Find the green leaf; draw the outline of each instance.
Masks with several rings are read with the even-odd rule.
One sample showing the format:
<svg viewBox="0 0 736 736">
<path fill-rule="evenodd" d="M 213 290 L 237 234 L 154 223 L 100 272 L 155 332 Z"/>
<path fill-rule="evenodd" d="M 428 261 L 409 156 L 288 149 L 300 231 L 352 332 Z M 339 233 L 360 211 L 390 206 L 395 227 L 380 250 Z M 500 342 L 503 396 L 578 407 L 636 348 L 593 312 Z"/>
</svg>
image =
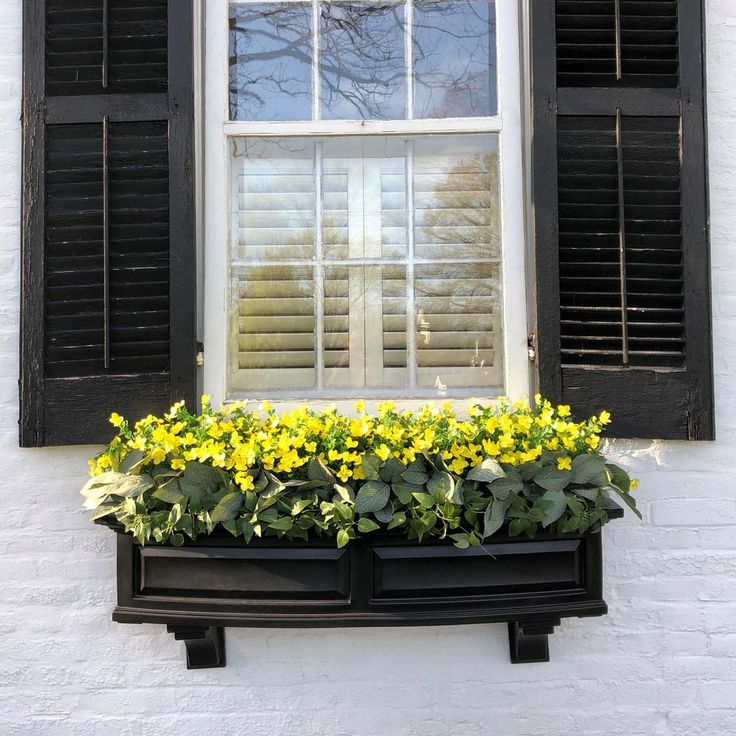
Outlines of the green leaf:
<svg viewBox="0 0 736 736">
<path fill-rule="evenodd" d="M 187 462 L 185 469 L 178 480 L 180 490 L 193 504 L 201 505 L 203 498 L 216 492 L 219 488 L 220 478 L 215 469 L 210 466 L 201 463 L 193 462 Z"/>
<path fill-rule="evenodd" d="M 535 461 L 533 462 L 528 462 L 523 464 L 518 467 L 518 471 L 521 477 L 522 481 L 527 482 L 531 481 L 538 472 L 542 469 L 543 465 L 540 461 Z"/>
<path fill-rule="evenodd" d="M 571 486 L 569 490 L 581 497 L 591 501 L 596 502 L 602 493 L 602 489 L 598 487 Z"/>
<path fill-rule="evenodd" d="M 510 471 L 506 477 L 496 479 L 487 485 L 494 497 L 500 500 L 505 500 L 512 494 L 519 494 L 523 489 L 523 483 L 519 474 Z"/>
<path fill-rule="evenodd" d="M 113 514 L 119 508 L 119 504 L 102 504 L 95 509 L 90 516 L 90 520 L 94 521 L 100 518 Z"/>
<path fill-rule="evenodd" d="M 268 528 L 280 531 L 288 531 L 292 528 L 293 524 L 293 519 L 287 516 L 283 516 L 268 524 Z"/>
<path fill-rule="evenodd" d="M 455 484 L 451 475 L 448 472 L 440 471 L 434 473 L 429 479 L 427 483 L 427 490 L 438 501 L 450 500 L 454 497 Z"/>
<path fill-rule="evenodd" d="M 608 482 L 613 486 L 624 492 L 629 492 L 630 488 L 631 480 L 628 473 L 620 467 L 614 464 L 605 464 L 609 477 Z"/>
<path fill-rule="evenodd" d="M 380 458 L 373 454 L 367 454 L 362 457 L 362 468 L 366 478 L 369 481 L 380 481 L 380 470 L 382 463 Z"/>
<path fill-rule="evenodd" d="M 210 515 L 210 520 L 212 524 L 216 524 L 225 521 L 234 519 L 242 505 L 243 499 L 243 494 L 239 492 L 233 492 L 226 495 L 221 499 Z"/>
<path fill-rule="evenodd" d="M 311 457 L 307 466 L 307 475 L 310 481 L 318 481 L 327 483 L 331 485 L 334 483 L 334 476 L 330 469 L 324 464 L 320 458 L 316 457 Z"/>
<path fill-rule="evenodd" d="M 454 546 L 460 549 L 466 549 L 471 545 L 470 539 L 470 535 L 467 533 L 458 533 L 456 534 L 449 534 L 450 538 L 454 540 Z"/>
<path fill-rule="evenodd" d="M 419 491 L 424 487 L 422 486 L 401 482 L 399 483 L 393 483 L 392 488 L 393 492 L 396 496 L 401 504 L 406 505 L 411 504 L 412 493 Z"/>
<path fill-rule="evenodd" d="M 337 493 L 341 500 L 347 503 L 353 502 L 355 499 L 355 493 L 351 487 L 335 483 L 333 487 L 336 493 Z"/>
<path fill-rule="evenodd" d="M 378 511 L 374 512 L 374 514 L 377 520 L 382 523 L 388 523 L 392 519 L 394 512 L 394 505 L 390 500 L 384 507 Z"/>
<path fill-rule="evenodd" d="M 421 458 L 417 458 L 402 474 L 402 478 L 410 484 L 418 486 L 424 486 L 427 482 L 429 478 L 425 463 Z"/>
<path fill-rule="evenodd" d="M 583 514 L 585 508 L 582 502 L 572 496 L 566 494 L 566 503 L 568 507 L 575 516 L 579 516 Z"/>
<path fill-rule="evenodd" d="M 399 511 L 394 514 L 387 526 L 389 530 L 405 524 L 406 520 L 406 515 L 403 511 Z"/>
<path fill-rule="evenodd" d="M 416 492 L 412 493 L 413 498 L 424 508 L 428 509 L 432 508 L 435 504 L 435 500 L 434 496 L 428 493 L 420 492 Z"/>
<path fill-rule="evenodd" d="M 380 479 L 389 484 L 400 481 L 407 468 L 398 458 L 390 457 L 386 462 L 379 470 Z"/>
<path fill-rule="evenodd" d="M 618 487 L 613 486 L 614 491 L 635 514 L 639 519 L 643 518 L 641 513 L 637 507 L 636 502 L 630 493 L 624 492 L 617 488 Z"/>
<path fill-rule="evenodd" d="M 167 485 L 156 490 L 152 495 L 155 498 L 169 504 L 180 504 L 183 506 L 188 502 L 188 498 L 174 489 L 179 486 Z"/>
<path fill-rule="evenodd" d="M 579 455 L 572 460 L 571 478 L 571 482 L 577 484 L 589 484 L 599 486 L 605 485 L 607 481 L 606 468 L 604 459 L 598 455 L 587 454 L 585 455 Z"/>
<path fill-rule="evenodd" d="M 477 466 L 470 470 L 466 477 L 470 480 L 477 480 L 483 482 L 490 482 L 496 479 L 504 477 L 506 474 L 498 462 L 491 458 L 486 458 Z"/>
<path fill-rule="evenodd" d="M 339 529 L 337 533 L 336 539 L 338 548 L 343 548 L 349 543 L 350 539 L 349 533 L 344 529 Z"/>
<path fill-rule="evenodd" d="M 501 528 L 505 519 L 505 514 L 509 504 L 504 500 L 494 498 L 485 511 L 483 522 L 483 538 L 488 538 Z"/>
<path fill-rule="evenodd" d="M 131 449 L 123 459 L 122 459 L 118 468 L 119 472 L 135 474 L 142 467 L 142 463 L 146 456 L 143 452 L 137 449 Z"/>
<path fill-rule="evenodd" d="M 526 519 L 514 519 L 510 522 L 509 527 L 509 536 L 516 536 L 524 532 L 528 527 L 528 523 Z"/>
<path fill-rule="evenodd" d="M 571 471 L 565 470 L 559 470 L 554 466 L 550 466 L 543 467 L 534 477 L 534 482 L 543 489 L 550 491 L 561 491 L 570 483 Z"/>
<path fill-rule="evenodd" d="M 291 509 L 291 513 L 294 517 L 299 514 L 307 508 L 313 504 L 312 499 L 296 499 L 292 505 Z"/>
<path fill-rule="evenodd" d="M 115 496 L 123 498 L 137 498 L 155 485 L 152 478 L 148 474 L 128 475 L 111 471 L 91 479 L 98 482 L 94 485 L 86 484 L 82 491 L 86 498 L 84 506 L 89 509 L 95 508 L 110 496 Z"/>
<path fill-rule="evenodd" d="M 369 480 L 362 485 L 358 491 L 355 500 L 355 512 L 361 514 L 375 512 L 383 508 L 389 500 L 391 488 L 385 483 L 379 480 Z"/>
<path fill-rule="evenodd" d="M 252 539 L 254 535 L 254 528 L 252 524 L 246 520 L 241 521 L 241 532 L 243 536 L 246 543 L 249 543 Z"/>
<path fill-rule="evenodd" d="M 564 512 L 567 506 L 565 493 L 561 490 L 547 490 L 541 498 L 549 504 L 545 509 L 542 523 L 545 528 L 559 519 Z"/>
<path fill-rule="evenodd" d="M 183 535 L 179 533 L 173 533 L 169 538 L 169 542 L 174 546 L 182 546 L 185 540 Z"/>
<path fill-rule="evenodd" d="M 364 533 L 368 533 L 376 530 L 380 528 L 378 524 L 367 518 L 363 517 L 358 520 L 358 528 L 360 532 Z"/>
</svg>

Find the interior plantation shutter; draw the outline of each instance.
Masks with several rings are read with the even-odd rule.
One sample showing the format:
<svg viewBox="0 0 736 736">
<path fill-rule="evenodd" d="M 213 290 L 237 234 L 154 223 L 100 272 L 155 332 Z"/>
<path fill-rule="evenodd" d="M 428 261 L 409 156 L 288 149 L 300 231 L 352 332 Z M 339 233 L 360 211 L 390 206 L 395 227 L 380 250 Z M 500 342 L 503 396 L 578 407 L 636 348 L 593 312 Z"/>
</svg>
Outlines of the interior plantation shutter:
<svg viewBox="0 0 736 736">
<path fill-rule="evenodd" d="M 672 439 L 710 439 L 714 437 L 712 381 L 704 91 L 703 10 L 700 0 L 533 0 L 532 7 L 533 172 L 540 390 L 552 399 L 569 403 L 580 417 L 606 408 L 613 414 L 612 436 Z"/>
<path fill-rule="evenodd" d="M 24 0 L 24 46 L 21 394 L 20 444 L 24 446 L 99 443 L 109 439 L 108 415 L 114 410 L 134 420 L 183 398 L 191 405 L 196 396 L 195 275 L 193 164 L 192 0 Z"/>
</svg>

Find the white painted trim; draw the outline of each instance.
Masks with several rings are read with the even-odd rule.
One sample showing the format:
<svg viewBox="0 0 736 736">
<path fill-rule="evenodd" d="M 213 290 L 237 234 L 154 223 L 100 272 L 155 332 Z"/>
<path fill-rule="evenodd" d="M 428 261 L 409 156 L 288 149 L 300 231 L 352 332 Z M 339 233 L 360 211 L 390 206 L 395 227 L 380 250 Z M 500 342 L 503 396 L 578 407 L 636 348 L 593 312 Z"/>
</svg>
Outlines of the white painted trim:
<svg viewBox="0 0 736 736">
<path fill-rule="evenodd" d="M 487 118 L 457 118 L 398 120 L 322 120 L 277 122 L 255 121 L 223 121 L 223 135 L 235 137 L 290 137 L 368 135 L 386 136 L 391 135 L 425 135 L 440 134 L 444 135 L 468 133 L 496 133 L 502 130 L 501 115 Z"/>
<path fill-rule="evenodd" d="M 229 121 L 228 98 L 228 0 L 207 0 L 205 91 L 205 165 L 204 210 L 205 232 L 204 285 L 205 358 L 204 389 L 217 403 L 226 399 L 227 341 L 229 320 L 227 279 L 229 247 L 228 191 L 229 161 L 227 139 L 238 136 L 424 135 L 475 133 L 499 133 L 503 267 L 502 272 L 504 315 L 503 321 L 505 394 L 514 399 L 529 396 L 531 372 L 527 356 L 527 259 L 525 149 L 525 109 L 522 104 L 522 73 L 520 0 L 496 0 L 497 23 L 498 115 L 487 118 L 460 118 L 386 121 L 372 120 L 269 122 Z M 386 389 L 386 395 L 397 397 L 397 392 Z"/>
</svg>

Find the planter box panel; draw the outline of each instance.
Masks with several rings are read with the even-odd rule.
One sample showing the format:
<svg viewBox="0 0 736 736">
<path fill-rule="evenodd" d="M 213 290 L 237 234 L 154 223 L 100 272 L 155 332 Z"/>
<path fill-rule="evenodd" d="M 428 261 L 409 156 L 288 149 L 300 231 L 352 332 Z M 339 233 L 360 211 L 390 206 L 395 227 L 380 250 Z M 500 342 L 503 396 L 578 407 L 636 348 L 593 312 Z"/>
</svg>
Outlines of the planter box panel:
<svg viewBox="0 0 736 736">
<path fill-rule="evenodd" d="M 560 540 L 560 541 L 500 544 L 488 544 L 481 548 L 462 550 L 451 547 L 378 547 L 372 550 L 372 596 L 375 600 L 430 597 L 434 599 L 448 597 L 504 596 L 547 591 L 584 592 L 584 559 L 580 553 L 581 539 Z"/>
<path fill-rule="evenodd" d="M 233 547 L 194 547 L 136 546 L 138 571 L 136 597 L 144 596 L 173 597 L 188 599 L 206 599 L 266 601 L 348 600 L 350 592 L 349 556 L 346 550 L 328 549 L 268 549 Z"/>
</svg>

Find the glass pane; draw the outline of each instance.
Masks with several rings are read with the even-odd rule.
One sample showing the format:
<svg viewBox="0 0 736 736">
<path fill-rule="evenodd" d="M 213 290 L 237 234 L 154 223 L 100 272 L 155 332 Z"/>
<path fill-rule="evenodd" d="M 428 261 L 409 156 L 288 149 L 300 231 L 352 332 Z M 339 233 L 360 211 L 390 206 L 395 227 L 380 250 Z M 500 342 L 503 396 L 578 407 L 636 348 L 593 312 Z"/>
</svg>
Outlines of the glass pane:
<svg viewBox="0 0 736 736">
<path fill-rule="evenodd" d="M 305 398 L 305 390 L 322 397 L 476 395 L 483 389 L 500 390 L 503 382 L 500 219 L 498 204 L 498 138 L 494 135 L 439 136 L 427 137 L 240 138 L 232 141 L 232 204 L 230 388 L 237 395 L 270 393 Z"/>
<path fill-rule="evenodd" d="M 235 155 L 232 164 L 233 181 L 231 230 L 233 241 L 233 257 L 237 260 L 273 261 L 277 260 L 311 259 L 314 253 L 315 199 L 314 164 L 314 142 L 291 139 L 249 139 L 233 141 Z"/>
<path fill-rule="evenodd" d="M 497 114 L 496 77 L 496 36 L 495 3 L 491 0 L 416 0 L 414 7 L 414 31 L 413 35 L 415 80 L 414 113 L 415 118 L 435 118 L 481 116 L 491 116 Z"/>
<path fill-rule="evenodd" d="M 230 118 L 234 120 L 305 120 L 311 118 L 312 10 L 310 4 L 292 3 L 245 4 L 231 3 L 230 11 Z"/>
<path fill-rule="evenodd" d="M 313 268 L 275 265 L 238 268 L 233 269 L 233 310 L 231 327 L 230 384 L 233 389 L 245 391 L 258 391 L 314 387 L 316 378 L 315 361 L 315 320 Z"/>
<path fill-rule="evenodd" d="M 324 347 L 325 387 L 352 390 L 379 388 L 405 388 L 407 381 L 406 358 L 407 310 L 406 267 L 398 265 L 382 266 L 346 266 L 327 266 L 324 271 Z"/>
<path fill-rule="evenodd" d="M 414 198 L 415 220 L 414 237 L 416 258 L 423 259 L 447 258 L 471 260 L 498 260 L 500 256 L 500 216 L 498 138 L 494 136 L 445 136 L 417 141 L 415 148 L 414 173 Z"/>
<path fill-rule="evenodd" d="M 498 264 L 481 263 L 463 264 L 418 265 L 415 274 L 417 384 L 444 392 L 449 388 L 502 386 L 501 300 L 500 269 Z"/>
<path fill-rule="evenodd" d="M 324 251 L 325 257 L 333 259 L 390 257 L 401 258 L 405 257 L 407 239 L 406 186 L 405 177 L 407 141 L 397 138 L 336 138 L 325 140 L 322 148 L 323 196 L 322 212 Z"/>
<path fill-rule="evenodd" d="M 404 6 L 398 3 L 376 4 L 340 3 L 321 4 L 321 36 L 320 45 L 321 85 L 321 116 L 325 119 L 402 119 L 406 113 L 406 77 L 403 32 Z"/>
</svg>

